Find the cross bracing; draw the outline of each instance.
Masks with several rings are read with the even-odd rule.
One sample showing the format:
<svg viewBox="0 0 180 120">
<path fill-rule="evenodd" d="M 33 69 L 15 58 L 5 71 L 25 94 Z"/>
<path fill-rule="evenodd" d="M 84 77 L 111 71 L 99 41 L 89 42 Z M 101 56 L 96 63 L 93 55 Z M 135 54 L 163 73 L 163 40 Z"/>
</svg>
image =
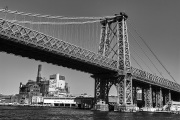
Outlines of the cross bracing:
<svg viewBox="0 0 180 120">
<path fill-rule="evenodd" d="M 54 53 L 60 56 L 68 56 L 68 57 L 76 60 L 79 61 L 91 64 L 95 66 L 97 66 L 101 67 L 105 70 L 115 72 L 119 72 L 119 70 L 117 67 L 117 61 L 93 52 L 63 41 L 34 30 L 25 27 L 8 21 L 4 19 L 0 19 L 0 34 L 1 39 L 5 39 L 6 41 L 10 41 L 13 43 L 19 43 L 24 45 L 27 46 L 33 47 L 47 51 L 51 53 Z M 157 76 L 142 70 L 140 70 L 136 68 L 131 67 L 132 76 L 134 80 L 137 80 L 145 82 L 159 86 L 175 91 L 180 92 L 180 85 L 176 83 L 163 78 Z"/>
</svg>

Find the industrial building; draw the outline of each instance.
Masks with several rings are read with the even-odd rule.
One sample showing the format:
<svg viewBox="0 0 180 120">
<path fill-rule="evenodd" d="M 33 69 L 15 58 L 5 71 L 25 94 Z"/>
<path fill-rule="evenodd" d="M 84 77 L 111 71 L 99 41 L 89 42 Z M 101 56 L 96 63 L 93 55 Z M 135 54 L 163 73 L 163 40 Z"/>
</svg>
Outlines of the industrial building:
<svg viewBox="0 0 180 120">
<path fill-rule="evenodd" d="M 38 65 L 38 71 L 36 81 L 30 80 L 25 84 L 20 83 L 19 91 L 18 102 L 24 104 L 34 104 L 39 103 L 40 100 L 42 103 L 42 97 L 59 97 L 66 96 L 69 92 L 68 82 L 67 84 L 65 81 L 65 77 L 58 74 L 50 75 L 50 76 L 49 80 L 43 79 L 41 76 L 42 65 Z"/>
<path fill-rule="evenodd" d="M 58 106 L 61 107 L 76 107 L 75 97 L 44 97 L 43 102 L 44 105 Z"/>
<path fill-rule="evenodd" d="M 65 77 L 58 74 L 53 74 L 55 75 L 50 75 L 49 84 L 49 96 L 62 97 L 66 97 L 67 95 L 68 93 L 69 95 L 69 90 L 68 83 L 65 82 Z"/>
</svg>

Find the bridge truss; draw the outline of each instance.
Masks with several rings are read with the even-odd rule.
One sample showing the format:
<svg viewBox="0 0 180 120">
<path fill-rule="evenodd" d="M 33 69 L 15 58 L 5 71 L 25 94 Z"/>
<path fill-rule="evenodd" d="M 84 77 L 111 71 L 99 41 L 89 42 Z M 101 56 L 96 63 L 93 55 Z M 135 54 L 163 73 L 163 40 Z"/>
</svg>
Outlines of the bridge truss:
<svg viewBox="0 0 180 120">
<path fill-rule="evenodd" d="M 100 42 L 98 54 L 61 40 L 53 37 L 20 25 L 9 21 L 4 19 L 0 19 L 0 38 L 13 43 L 18 43 L 23 45 L 32 47 L 36 48 L 61 56 L 65 56 L 69 58 L 74 60 L 79 61 L 103 68 L 104 70 L 111 71 L 111 73 L 102 73 L 94 74 L 93 72 L 89 72 L 95 75 L 92 76 L 95 78 L 95 97 L 96 101 L 102 99 L 108 101 L 107 97 L 110 87 L 114 84 L 118 91 L 118 98 L 119 96 L 118 103 L 121 104 L 133 104 L 132 91 L 132 81 L 136 80 L 140 81 L 165 88 L 173 91 L 180 92 L 180 85 L 176 83 L 163 78 L 157 76 L 142 70 L 135 68 L 131 66 L 130 57 L 127 29 L 126 18 L 127 20 L 127 15 L 123 13 L 120 14 L 113 17 L 101 20 L 101 25 L 102 25 Z M 161 96 L 161 92 L 159 92 L 158 95 Z M 149 90 L 146 90 L 147 91 L 149 95 Z M 148 97 L 147 95 L 144 96 Z"/>
</svg>

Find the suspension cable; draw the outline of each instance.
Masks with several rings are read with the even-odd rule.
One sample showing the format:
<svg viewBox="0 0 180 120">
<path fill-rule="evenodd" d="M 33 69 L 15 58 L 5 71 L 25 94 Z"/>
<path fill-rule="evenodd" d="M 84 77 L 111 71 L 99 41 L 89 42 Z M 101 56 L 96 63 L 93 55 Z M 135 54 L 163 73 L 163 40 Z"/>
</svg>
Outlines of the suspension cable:
<svg viewBox="0 0 180 120">
<path fill-rule="evenodd" d="M 163 78 L 164 78 L 161 73 L 152 61 L 148 56 L 141 46 L 135 38 L 130 31 L 129 32 L 135 41 L 141 49 L 146 56 L 152 64 Z"/>
<path fill-rule="evenodd" d="M 100 20 L 89 21 L 79 22 L 38 22 L 26 21 L 12 20 L 8 20 L 6 21 L 12 22 L 24 24 L 28 23 L 32 24 L 36 24 L 40 25 L 41 24 L 45 24 L 58 25 L 65 25 L 78 24 L 83 24 L 94 23 L 102 21 Z"/>
<path fill-rule="evenodd" d="M 131 24 L 130 22 L 130 24 L 136 33 L 140 38 L 143 42 L 148 48 L 151 52 L 161 65 L 166 71 L 175 82 L 177 83 L 177 82 L 174 78 L 166 68 L 158 58 L 155 54 L 150 47 L 142 37 L 137 31 Z"/>
<path fill-rule="evenodd" d="M 12 11 L 13 10 L 0 9 L 0 12 L 5 12 L 13 14 L 26 15 L 26 16 L 41 17 L 45 18 L 60 19 L 97 19 L 95 20 L 99 19 L 98 20 L 100 19 L 111 18 L 115 16 L 111 16 L 97 17 L 73 17 L 59 16 L 44 15 L 38 14 L 28 13 L 24 12 Z"/>
<path fill-rule="evenodd" d="M 147 67 L 152 73 L 154 72 L 150 69 L 150 68 L 145 62 L 138 54 L 133 48 L 131 45 L 130 46 L 135 54 L 136 54 Z"/>
<path fill-rule="evenodd" d="M 142 71 L 143 69 L 142 67 L 133 56 L 131 53 L 131 56 L 137 64 L 141 69 Z"/>
</svg>

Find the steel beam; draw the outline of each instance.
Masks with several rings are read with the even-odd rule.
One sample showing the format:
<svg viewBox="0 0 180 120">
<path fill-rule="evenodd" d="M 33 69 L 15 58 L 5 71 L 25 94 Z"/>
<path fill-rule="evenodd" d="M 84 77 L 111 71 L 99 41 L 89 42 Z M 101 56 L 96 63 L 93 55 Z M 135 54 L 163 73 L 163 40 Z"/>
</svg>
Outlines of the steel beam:
<svg viewBox="0 0 180 120">
<path fill-rule="evenodd" d="M 146 91 L 146 107 L 152 107 L 152 88 L 150 84 Z"/>
<path fill-rule="evenodd" d="M 171 101 L 171 91 L 169 89 L 169 101 Z"/>
<path fill-rule="evenodd" d="M 101 23 L 101 32 L 100 41 L 98 53 L 101 55 L 103 55 L 105 46 L 106 30 L 107 21 L 106 20 L 102 20 Z"/>
<path fill-rule="evenodd" d="M 101 100 L 106 102 L 107 105 L 108 102 L 108 90 L 109 92 L 108 88 L 109 90 L 108 85 L 108 80 L 105 80 L 101 78 L 96 77 L 95 80 L 95 99 L 94 97 L 95 102 L 94 100 L 95 104 Z"/>
<path fill-rule="evenodd" d="M 132 95 L 133 103 L 136 107 L 137 105 L 137 86 L 135 85 L 132 90 Z"/>
</svg>

